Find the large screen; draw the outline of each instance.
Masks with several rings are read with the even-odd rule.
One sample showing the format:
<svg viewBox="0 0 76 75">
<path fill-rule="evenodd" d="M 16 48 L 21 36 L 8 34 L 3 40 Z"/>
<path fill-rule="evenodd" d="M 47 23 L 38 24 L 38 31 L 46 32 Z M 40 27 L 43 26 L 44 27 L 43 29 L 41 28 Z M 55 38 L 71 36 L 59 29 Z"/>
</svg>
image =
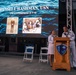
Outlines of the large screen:
<svg viewBox="0 0 76 75">
<path fill-rule="evenodd" d="M 57 32 L 58 32 L 58 14 L 59 4 L 59 0 L 0 0 L 0 36 L 12 36 L 27 37 L 47 37 L 53 29 L 54 30 Z"/>
</svg>

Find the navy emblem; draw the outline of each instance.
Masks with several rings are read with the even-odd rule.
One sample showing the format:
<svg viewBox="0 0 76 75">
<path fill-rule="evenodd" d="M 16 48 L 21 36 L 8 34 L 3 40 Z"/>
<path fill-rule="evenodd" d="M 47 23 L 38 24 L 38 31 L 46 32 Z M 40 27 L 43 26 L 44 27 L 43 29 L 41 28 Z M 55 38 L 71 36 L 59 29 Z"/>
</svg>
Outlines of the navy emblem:
<svg viewBox="0 0 76 75">
<path fill-rule="evenodd" d="M 56 47 L 58 52 L 62 55 L 63 55 L 67 52 L 67 48 L 66 45 L 62 44 L 61 45 L 57 45 Z"/>
</svg>

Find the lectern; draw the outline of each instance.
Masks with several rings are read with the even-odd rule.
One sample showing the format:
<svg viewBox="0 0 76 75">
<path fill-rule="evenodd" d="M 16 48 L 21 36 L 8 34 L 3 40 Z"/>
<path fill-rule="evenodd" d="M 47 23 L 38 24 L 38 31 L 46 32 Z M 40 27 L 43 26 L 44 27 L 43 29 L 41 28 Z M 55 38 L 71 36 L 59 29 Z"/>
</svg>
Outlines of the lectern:
<svg viewBox="0 0 76 75">
<path fill-rule="evenodd" d="M 54 56 L 54 60 L 52 68 L 53 70 L 60 69 L 67 69 L 65 70 L 70 71 L 71 67 L 70 66 L 70 39 L 67 37 L 68 38 L 64 37 L 55 37 L 54 40 L 54 51 L 55 49 Z"/>
</svg>

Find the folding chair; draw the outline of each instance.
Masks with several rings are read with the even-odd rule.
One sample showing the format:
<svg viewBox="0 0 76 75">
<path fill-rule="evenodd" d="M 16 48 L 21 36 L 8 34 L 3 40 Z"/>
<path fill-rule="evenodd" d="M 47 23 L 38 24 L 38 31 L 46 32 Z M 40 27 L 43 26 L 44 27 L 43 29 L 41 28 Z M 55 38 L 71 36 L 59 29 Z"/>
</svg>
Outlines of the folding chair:
<svg viewBox="0 0 76 75">
<path fill-rule="evenodd" d="M 25 60 L 29 60 L 32 61 L 33 60 L 33 56 L 34 48 L 33 46 L 26 46 L 24 54 L 23 61 Z"/>
<path fill-rule="evenodd" d="M 46 47 L 41 47 L 39 59 L 39 62 L 47 62 L 48 64 L 48 56 L 47 51 L 48 53 L 48 48 Z"/>
</svg>

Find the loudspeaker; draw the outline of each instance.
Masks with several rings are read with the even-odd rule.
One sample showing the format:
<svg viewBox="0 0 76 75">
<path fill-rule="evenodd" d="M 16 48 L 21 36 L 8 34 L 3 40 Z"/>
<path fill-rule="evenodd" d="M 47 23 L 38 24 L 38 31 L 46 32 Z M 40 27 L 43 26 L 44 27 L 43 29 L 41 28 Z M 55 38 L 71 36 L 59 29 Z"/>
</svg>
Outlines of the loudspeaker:
<svg viewBox="0 0 76 75">
<path fill-rule="evenodd" d="M 9 40 L 9 52 L 17 52 L 17 38 L 15 37 L 10 37 Z"/>
<path fill-rule="evenodd" d="M 17 38 L 13 37 L 12 37 L 10 38 L 9 39 L 9 43 L 12 44 L 17 44 Z"/>
<path fill-rule="evenodd" d="M 4 45 L 5 43 L 5 38 L 4 37 L 0 37 L 0 45 Z"/>
</svg>

